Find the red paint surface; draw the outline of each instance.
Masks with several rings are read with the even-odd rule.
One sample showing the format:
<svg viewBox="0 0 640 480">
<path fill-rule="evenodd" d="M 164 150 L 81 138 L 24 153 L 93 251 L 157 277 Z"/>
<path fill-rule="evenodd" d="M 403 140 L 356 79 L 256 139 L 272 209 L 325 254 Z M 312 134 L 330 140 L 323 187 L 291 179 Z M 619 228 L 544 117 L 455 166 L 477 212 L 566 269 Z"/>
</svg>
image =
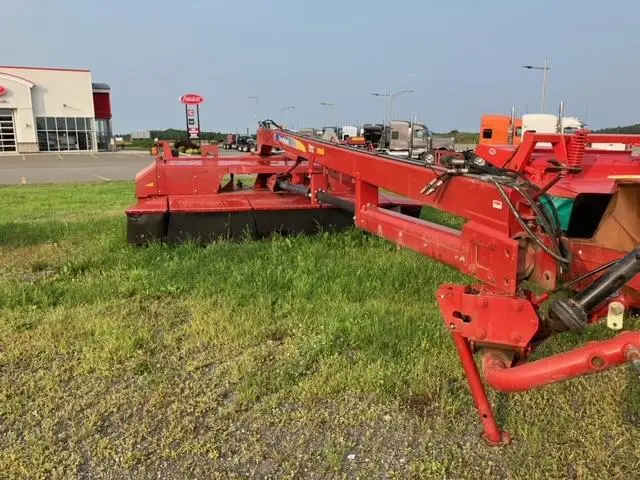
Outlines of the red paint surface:
<svg viewBox="0 0 640 480">
<path fill-rule="evenodd" d="M 204 98 L 201 96 L 197 94 L 190 93 L 184 95 L 180 97 L 180 101 L 185 104 L 188 105 L 196 105 L 200 104 L 204 102 Z"/>
<path fill-rule="evenodd" d="M 112 117 L 110 94 L 107 92 L 93 92 L 94 111 L 96 119 L 111 119 Z"/>
</svg>

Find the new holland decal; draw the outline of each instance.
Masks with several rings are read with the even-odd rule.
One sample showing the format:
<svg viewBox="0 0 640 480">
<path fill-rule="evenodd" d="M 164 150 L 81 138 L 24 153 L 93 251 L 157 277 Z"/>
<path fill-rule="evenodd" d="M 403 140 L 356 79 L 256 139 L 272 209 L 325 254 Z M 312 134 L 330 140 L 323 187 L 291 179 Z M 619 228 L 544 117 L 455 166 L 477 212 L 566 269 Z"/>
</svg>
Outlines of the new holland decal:
<svg viewBox="0 0 640 480">
<path fill-rule="evenodd" d="M 287 136 L 281 133 L 276 133 L 275 140 L 280 143 L 300 151 L 307 152 L 305 144 L 298 140 Z"/>
</svg>

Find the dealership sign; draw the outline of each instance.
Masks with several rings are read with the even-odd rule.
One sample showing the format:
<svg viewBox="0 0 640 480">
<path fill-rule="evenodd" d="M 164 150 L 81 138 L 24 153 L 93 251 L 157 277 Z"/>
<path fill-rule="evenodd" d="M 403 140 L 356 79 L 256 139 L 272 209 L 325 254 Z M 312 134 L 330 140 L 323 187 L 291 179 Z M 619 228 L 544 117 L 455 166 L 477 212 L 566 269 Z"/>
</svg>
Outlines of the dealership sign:
<svg viewBox="0 0 640 480">
<path fill-rule="evenodd" d="M 192 93 L 181 95 L 180 102 L 184 104 L 185 108 L 186 129 L 189 140 L 200 140 L 200 126 L 199 105 L 204 102 L 204 98 L 200 95 Z"/>
<path fill-rule="evenodd" d="M 8 91 L 6 87 L 1 85 L 0 86 L 0 96 L 4 96 L 7 92 Z"/>
<path fill-rule="evenodd" d="M 204 102 L 204 98 L 201 96 L 197 94 L 190 93 L 184 95 L 180 97 L 180 100 L 183 104 L 188 105 L 198 105 Z"/>
</svg>

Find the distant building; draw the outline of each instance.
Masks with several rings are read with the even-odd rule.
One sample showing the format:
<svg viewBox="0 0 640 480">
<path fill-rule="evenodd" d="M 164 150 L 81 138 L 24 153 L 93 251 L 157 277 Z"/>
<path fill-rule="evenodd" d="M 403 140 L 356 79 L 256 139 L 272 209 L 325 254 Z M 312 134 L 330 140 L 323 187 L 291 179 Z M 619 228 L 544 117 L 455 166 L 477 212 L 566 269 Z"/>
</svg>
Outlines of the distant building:
<svg viewBox="0 0 640 480">
<path fill-rule="evenodd" d="M 53 151 L 92 151 L 107 150 L 112 134 L 111 121 L 112 115 L 109 85 L 98 83 L 92 83 L 91 71 L 80 69 L 0 66 L 0 153 L 7 152 L 23 153 Z"/>
</svg>

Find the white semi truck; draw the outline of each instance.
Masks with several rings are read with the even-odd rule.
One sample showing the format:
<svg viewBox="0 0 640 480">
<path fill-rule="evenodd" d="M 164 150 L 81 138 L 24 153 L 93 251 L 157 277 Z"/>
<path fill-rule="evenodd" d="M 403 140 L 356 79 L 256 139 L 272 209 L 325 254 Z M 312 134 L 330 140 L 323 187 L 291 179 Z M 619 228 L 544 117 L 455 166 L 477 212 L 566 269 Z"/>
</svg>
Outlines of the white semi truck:
<svg viewBox="0 0 640 480">
<path fill-rule="evenodd" d="M 528 131 L 540 133 L 561 133 L 570 134 L 586 126 L 578 117 L 566 117 L 562 115 L 563 109 L 563 104 L 560 104 L 560 116 L 552 114 L 526 114 L 522 115 L 522 137 Z M 589 148 L 604 150 L 624 150 L 627 148 L 625 144 L 611 143 L 592 143 Z M 541 143 L 537 145 L 542 147 L 551 145 L 545 143 Z"/>
</svg>

